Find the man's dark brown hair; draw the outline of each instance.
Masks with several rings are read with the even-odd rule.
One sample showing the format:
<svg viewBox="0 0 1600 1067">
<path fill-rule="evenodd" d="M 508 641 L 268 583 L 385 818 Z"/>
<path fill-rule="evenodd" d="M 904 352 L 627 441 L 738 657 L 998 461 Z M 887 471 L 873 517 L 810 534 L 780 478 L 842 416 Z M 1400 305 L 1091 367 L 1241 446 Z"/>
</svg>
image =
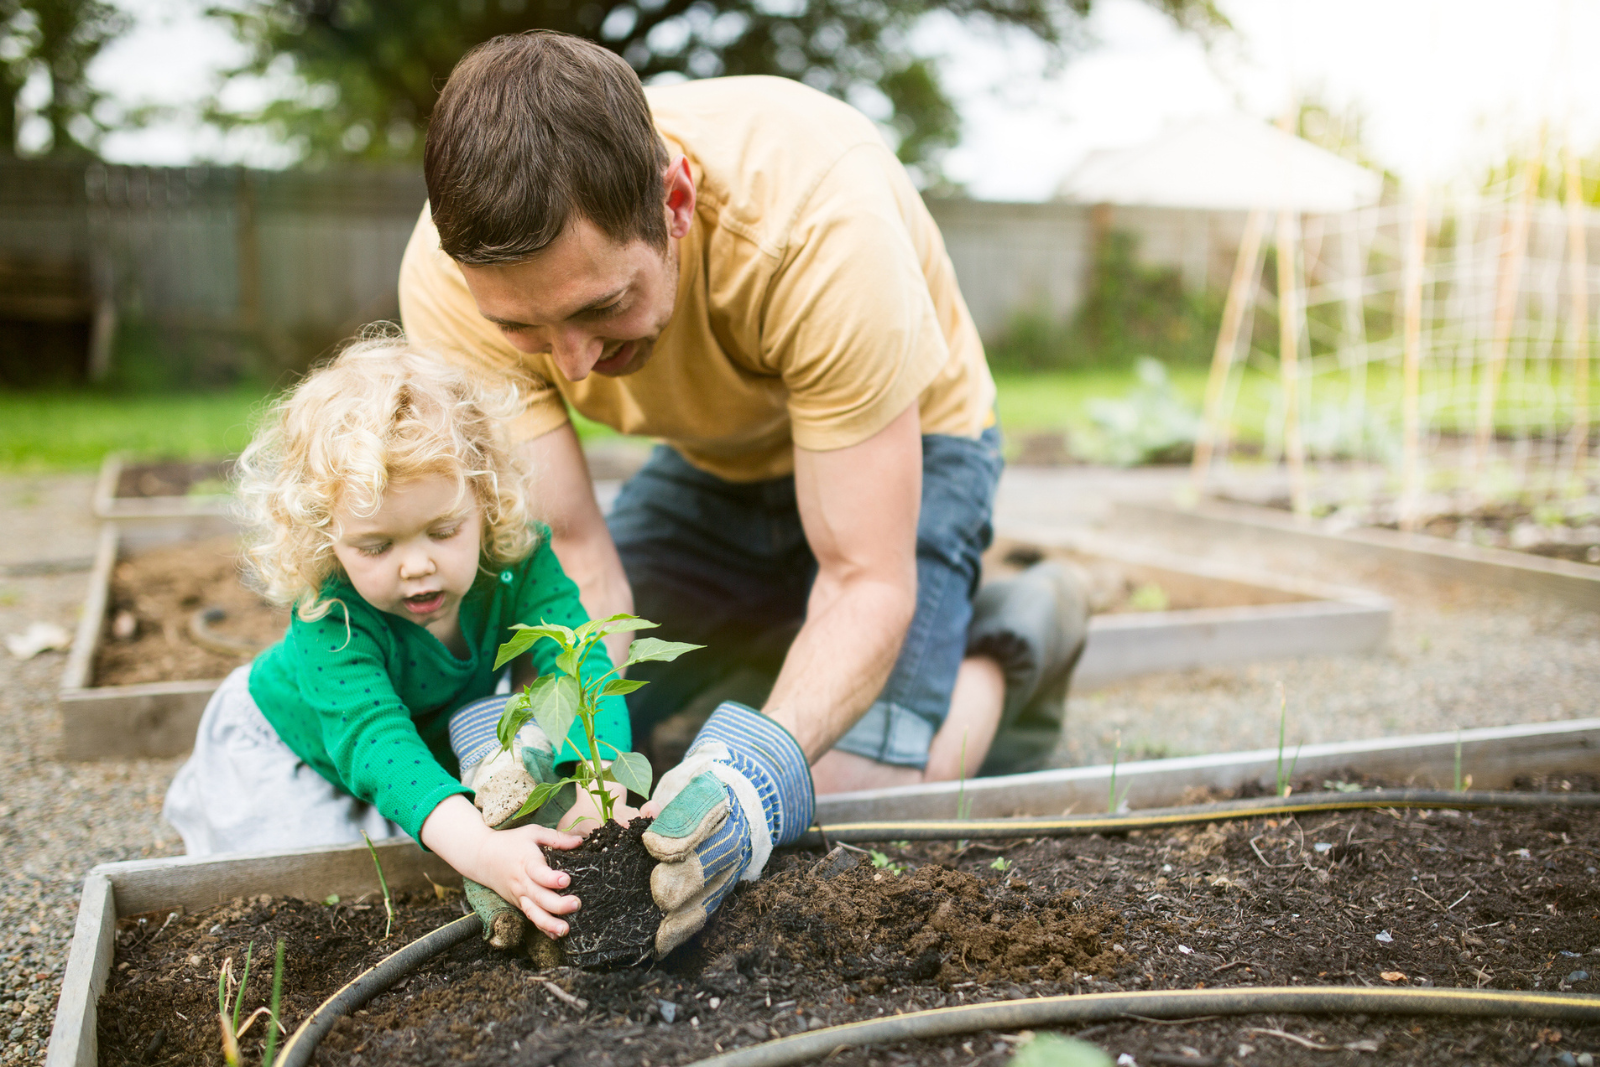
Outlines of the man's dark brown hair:
<svg viewBox="0 0 1600 1067">
<path fill-rule="evenodd" d="M 433 111 L 426 140 L 424 167 L 431 211 L 445 253 L 461 264 L 484 265 L 519 261 L 541 251 L 558 238 L 575 216 L 584 217 L 615 241 L 642 240 L 661 250 L 667 245 L 662 182 L 668 159 L 636 73 L 618 55 L 582 38 L 546 31 L 496 37 L 472 50 L 456 65 Z"/>
</svg>

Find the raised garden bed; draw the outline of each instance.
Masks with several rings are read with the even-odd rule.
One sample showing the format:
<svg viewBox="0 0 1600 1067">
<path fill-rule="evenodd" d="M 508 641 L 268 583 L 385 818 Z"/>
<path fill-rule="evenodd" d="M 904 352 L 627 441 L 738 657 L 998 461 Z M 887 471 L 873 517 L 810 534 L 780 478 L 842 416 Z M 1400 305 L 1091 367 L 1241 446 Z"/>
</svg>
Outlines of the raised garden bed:
<svg viewBox="0 0 1600 1067">
<path fill-rule="evenodd" d="M 103 461 L 93 500 L 93 510 L 97 517 L 108 520 L 157 520 L 205 516 L 227 516 L 232 502 L 229 480 L 233 471 L 233 461 L 228 459 L 192 460 L 157 459 L 133 460 L 118 454 L 111 454 Z"/>
<path fill-rule="evenodd" d="M 281 635 L 288 617 L 242 588 L 229 553 L 233 528 L 216 516 L 106 526 L 59 700 L 65 720 L 64 747 L 67 758 L 170 756 L 189 750 L 205 702 L 227 672 Z M 1208 564 L 1043 529 L 1016 528 L 1001 538 L 986 564 L 995 576 L 1047 555 L 1074 560 L 1089 572 L 1101 613 L 1091 620 L 1089 644 L 1073 678 L 1079 689 L 1152 672 L 1301 655 L 1364 651 L 1379 646 L 1388 632 L 1390 605 L 1380 597 L 1330 586 Z"/>
<path fill-rule="evenodd" d="M 818 849 L 779 852 L 763 881 L 741 887 L 701 936 L 667 962 L 606 973 L 536 968 L 469 940 L 432 961 L 333 1029 L 315 1063 L 683 1064 L 783 1035 L 918 1009 L 1021 998 L 1136 990 L 1290 986 L 1599 991 L 1600 819 L 1592 809 L 1527 812 L 1371 809 L 1205 823 L 1112 836 L 882 844 L 856 868 L 825 879 Z M 402 943 L 461 914 L 431 886 L 457 883 L 408 842 L 379 846 L 389 884 L 403 895 L 397 934 L 386 943 L 371 862 L 361 846 L 232 859 L 143 861 L 102 866 L 89 874 L 48 1064 L 196 1063 L 219 1059 L 214 1012 L 218 967 L 256 943 L 246 1011 L 266 1001 L 269 945 L 281 936 L 289 942 L 283 1018 L 292 1030 L 323 997 Z M 1522 1020 L 1272 1014 L 1155 1023 L 1132 1018 L 1087 1027 L 1080 1036 L 1139 1063 L 1303 1063 L 1430 1064 L 1538 1062 L 1600 1050 L 1600 1027 Z M 1003 1063 L 1026 1036 L 1012 1028 L 837 1052 L 828 1063 Z M 1542 774 L 1523 764 L 1521 787 L 1570 793 L 1594 789 L 1594 776 Z M 1030 781 L 1012 781 L 1016 806 L 1038 808 Z M 1359 782 L 1362 764 L 1353 760 L 1335 784 Z M 246 1042 L 245 1063 L 258 1054 L 259 1026 Z M 1327 788 L 1310 774 L 1296 788 Z"/>
<path fill-rule="evenodd" d="M 1522 552 L 1463 543 L 1432 536 L 1374 527 L 1353 527 L 1340 518 L 1300 519 L 1280 509 L 1245 504 L 1210 501 L 1187 507 L 1145 500 L 1116 502 L 1112 520 L 1147 529 L 1165 528 L 1187 534 L 1229 538 L 1233 542 L 1309 546 L 1357 561 L 1391 565 L 1445 577 L 1547 595 L 1590 610 L 1600 610 L 1600 567 Z"/>
</svg>

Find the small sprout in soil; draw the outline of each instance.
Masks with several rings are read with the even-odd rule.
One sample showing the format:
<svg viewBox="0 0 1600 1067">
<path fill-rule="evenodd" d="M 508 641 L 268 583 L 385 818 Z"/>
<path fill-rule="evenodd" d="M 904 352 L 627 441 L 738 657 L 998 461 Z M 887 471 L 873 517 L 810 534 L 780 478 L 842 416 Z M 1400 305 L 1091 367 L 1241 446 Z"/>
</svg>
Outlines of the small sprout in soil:
<svg viewBox="0 0 1600 1067">
<path fill-rule="evenodd" d="M 1117 772 L 1122 742 L 1120 731 L 1117 731 L 1111 765 L 1108 789 L 1108 813 L 1114 814 L 1118 811 L 1122 801 L 1126 799 L 1126 790 L 1120 799 L 1117 793 Z"/>
<path fill-rule="evenodd" d="M 600 698 L 631 693 L 647 683 L 642 680 L 620 678 L 617 673 L 625 667 L 644 662 L 669 662 L 701 645 L 644 638 L 633 641 L 626 662 L 586 684 L 581 674 L 583 664 L 593 647 L 611 634 L 653 628 L 659 625 L 629 614 L 618 614 L 606 619 L 589 621 L 575 629 L 544 622 L 537 626 L 517 625 L 511 639 L 499 647 L 495 670 L 524 652 L 544 637 L 556 642 L 563 650 L 556 660 L 557 671 L 539 677 L 508 701 L 497 729 L 502 748 L 509 750 L 518 730 L 532 718 L 558 749 L 577 719 L 582 724 L 589 752 L 580 758 L 573 774 L 556 783 L 540 783 L 514 817 L 520 818 L 536 811 L 570 782 L 590 793 L 604 822 L 611 822 L 614 801 L 606 783 L 614 782 L 639 795 L 648 797 L 653 774 L 645 755 L 612 749 L 616 756 L 608 765 L 602 758 L 594 724 Z"/>
<path fill-rule="evenodd" d="M 1329 791 L 1347 793 L 1360 791 L 1363 787 L 1358 783 L 1353 783 L 1342 780 L 1323 780 L 1323 788 Z"/>
<path fill-rule="evenodd" d="M 341 897 L 337 894 L 330 894 L 328 897 L 324 898 L 323 903 L 326 906 L 333 906 L 339 904 Z"/>
<path fill-rule="evenodd" d="M 267 1035 L 262 1060 L 263 1067 L 271 1067 L 275 1058 L 278 1037 L 283 1028 L 280 1021 L 280 1008 L 285 949 L 286 942 L 281 937 L 276 943 L 274 967 Z"/>
<path fill-rule="evenodd" d="M 1462 748 L 1461 731 L 1458 727 L 1454 756 L 1454 788 L 1456 792 L 1464 792 L 1471 787 L 1472 779 L 1471 775 L 1462 776 Z"/>
<path fill-rule="evenodd" d="M 1042 1034 L 1033 1037 L 1022 1045 L 1010 1062 L 1012 1067 L 1112 1067 L 1113 1061 L 1109 1054 L 1096 1046 L 1080 1040 L 1049 1034 Z"/>
<path fill-rule="evenodd" d="M 1281 681 L 1278 686 L 1280 699 L 1280 726 L 1277 755 L 1276 776 L 1276 796 L 1287 797 L 1292 791 L 1292 784 L 1294 772 L 1303 743 L 1297 746 L 1293 760 L 1286 775 L 1283 765 L 1283 756 L 1285 744 L 1286 724 L 1286 689 Z"/>
<path fill-rule="evenodd" d="M 869 853 L 870 861 L 875 868 L 888 871 L 891 875 L 898 876 L 906 869 L 905 865 L 893 861 L 885 853 L 872 849 Z"/>
<path fill-rule="evenodd" d="M 394 918 L 393 904 L 391 894 L 386 882 L 385 876 L 372 841 L 364 829 L 361 832 L 375 866 L 379 882 L 383 895 L 386 914 L 387 918 L 384 939 L 388 939 L 392 930 Z"/>
<path fill-rule="evenodd" d="M 990 869 L 1003 873 L 1009 870 L 1013 863 L 1006 858 L 1001 856 L 995 858 L 989 865 Z"/>
</svg>

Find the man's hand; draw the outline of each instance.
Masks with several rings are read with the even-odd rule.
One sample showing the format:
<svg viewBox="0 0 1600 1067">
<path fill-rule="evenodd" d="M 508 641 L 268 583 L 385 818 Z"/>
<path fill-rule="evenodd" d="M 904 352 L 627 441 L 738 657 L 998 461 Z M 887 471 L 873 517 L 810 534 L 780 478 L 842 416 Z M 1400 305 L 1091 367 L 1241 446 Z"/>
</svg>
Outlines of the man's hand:
<svg viewBox="0 0 1600 1067">
<path fill-rule="evenodd" d="M 658 928 L 655 945 L 657 958 L 663 957 L 704 926 L 707 919 L 740 880 L 758 879 L 773 848 L 795 841 L 811 824 L 816 801 L 806 757 L 795 738 L 778 723 L 743 705 L 725 701 L 707 721 L 680 765 L 664 774 L 651 801 L 641 810 L 656 817 L 642 842 L 660 862 L 651 876 L 652 895 L 665 916 Z"/>
</svg>

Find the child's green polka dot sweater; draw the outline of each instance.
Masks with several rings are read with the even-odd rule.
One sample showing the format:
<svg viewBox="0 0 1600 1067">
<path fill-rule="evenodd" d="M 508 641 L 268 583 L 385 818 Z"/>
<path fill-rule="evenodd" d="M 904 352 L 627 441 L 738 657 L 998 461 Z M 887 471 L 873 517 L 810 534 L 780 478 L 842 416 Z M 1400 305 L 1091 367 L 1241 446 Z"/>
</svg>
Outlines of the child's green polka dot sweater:
<svg viewBox="0 0 1600 1067">
<path fill-rule="evenodd" d="M 458 658 L 421 625 L 370 606 L 342 576 L 331 583 L 325 593 L 340 600 L 324 618 L 308 624 L 295 616 L 283 640 L 256 658 L 249 677 L 250 694 L 283 741 L 313 769 L 354 796 L 368 802 L 414 837 L 436 805 L 452 794 L 472 794 L 455 776 L 459 771 L 446 734 L 450 714 L 462 705 L 494 693 L 497 674 L 492 668 L 498 646 L 509 637 L 512 624 L 547 622 L 576 627 L 587 619 L 575 587 L 548 546 L 548 532 L 541 527 L 539 547 L 523 561 L 496 572 L 480 575 L 460 606 L 460 628 L 470 651 L 466 659 Z M 596 722 L 597 737 L 623 752 L 632 745 L 625 701 L 615 696 L 602 699 Z M 542 640 L 530 651 L 540 675 L 552 671 L 559 646 Z M 597 645 L 586 659 L 585 679 L 603 674 L 612 667 L 602 645 Z M 574 725 L 565 754 L 573 759 L 584 737 L 580 723 Z"/>
</svg>

